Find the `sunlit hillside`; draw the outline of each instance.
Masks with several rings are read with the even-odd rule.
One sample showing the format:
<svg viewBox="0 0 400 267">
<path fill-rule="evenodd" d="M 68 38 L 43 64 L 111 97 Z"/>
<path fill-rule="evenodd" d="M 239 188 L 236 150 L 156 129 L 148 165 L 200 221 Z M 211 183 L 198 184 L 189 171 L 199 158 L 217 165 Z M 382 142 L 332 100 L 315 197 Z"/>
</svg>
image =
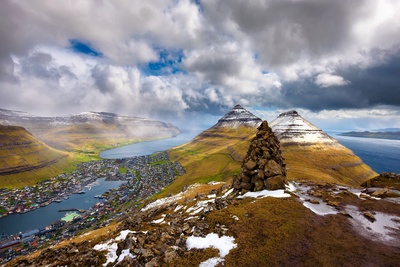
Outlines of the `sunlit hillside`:
<svg viewBox="0 0 400 267">
<path fill-rule="evenodd" d="M 165 196 L 171 193 L 176 193 L 186 186 L 195 183 L 206 183 L 212 181 L 226 181 L 232 178 L 233 175 L 238 173 L 242 164 L 242 160 L 247 152 L 250 141 L 254 136 L 256 132 L 256 128 L 242 126 L 238 128 L 218 127 L 213 127 L 203 132 L 187 144 L 182 145 L 168 151 L 171 160 L 179 161 L 184 167 L 187 173 L 177 178 L 174 183 L 161 192 L 160 197 Z"/>
<path fill-rule="evenodd" d="M 0 187 L 19 187 L 27 185 L 32 185 L 39 181 L 59 174 L 73 168 L 74 157 L 69 153 L 64 152 L 51 148 L 33 136 L 22 127 L 12 126 L 6 126 L 0 125 Z"/>
</svg>

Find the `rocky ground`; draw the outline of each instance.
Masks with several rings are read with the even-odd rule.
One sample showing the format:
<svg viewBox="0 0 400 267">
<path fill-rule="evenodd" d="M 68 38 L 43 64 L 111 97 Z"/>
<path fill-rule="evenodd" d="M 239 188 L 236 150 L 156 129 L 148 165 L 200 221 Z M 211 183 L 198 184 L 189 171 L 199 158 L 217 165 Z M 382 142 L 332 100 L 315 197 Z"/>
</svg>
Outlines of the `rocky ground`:
<svg viewBox="0 0 400 267">
<path fill-rule="evenodd" d="M 349 266 L 357 262 L 361 265 L 368 263 L 372 266 L 396 266 L 400 259 L 400 205 L 392 198 L 379 199 L 358 189 L 328 184 L 292 183 L 285 190 L 250 192 L 243 195 L 236 195 L 227 183 L 194 185 L 178 195 L 158 200 L 128 215 L 115 232 L 110 232 L 107 238 L 96 240 L 89 240 L 79 243 L 73 243 L 57 249 L 47 248 L 35 259 L 20 259 L 12 262 L 7 266 L 196 266 L 207 261 L 229 266 L 244 266 L 242 258 L 236 265 L 231 256 L 243 258 L 256 256 L 251 254 L 245 255 L 249 245 L 245 241 L 254 238 L 253 234 L 257 234 L 257 241 L 251 245 L 254 253 L 258 253 L 259 247 L 263 246 L 271 255 L 265 259 L 272 266 L 291 263 L 297 266 L 306 265 L 312 261 L 345 263 Z M 269 241 L 275 241 L 278 237 L 284 244 L 288 240 L 297 247 L 291 251 L 286 248 L 278 257 L 278 251 L 268 245 Z M 196 237 L 203 246 L 195 246 L 189 242 Z M 272 212 L 274 217 L 264 218 L 262 222 L 256 219 Z M 267 230 L 260 236 L 257 232 L 261 229 Z M 253 228 L 252 234 L 242 227 Z M 213 242 L 207 246 L 207 242 L 213 238 Z M 319 249 L 319 254 L 315 254 L 315 250 Z M 305 255 L 299 256 L 300 251 Z"/>
</svg>

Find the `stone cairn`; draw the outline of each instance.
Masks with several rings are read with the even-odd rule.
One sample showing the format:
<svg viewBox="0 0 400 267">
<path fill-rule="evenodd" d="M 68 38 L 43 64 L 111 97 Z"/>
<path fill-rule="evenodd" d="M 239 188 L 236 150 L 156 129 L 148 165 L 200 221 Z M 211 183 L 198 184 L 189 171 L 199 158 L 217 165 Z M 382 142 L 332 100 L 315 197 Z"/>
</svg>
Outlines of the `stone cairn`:
<svg viewBox="0 0 400 267">
<path fill-rule="evenodd" d="M 272 130 L 268 125 L 267 121 L 263 121 L 259 127 L 255 138 L 252 139 L 249 149 L 243 161 L 240 173 L 233 178 L 233 188 L 237 191 L 244 193 L 250 191 L 259 191 L 265 189 L 271 190 L 284 189 L 286 181 L 286 172 L 284 159 L 281 155 L 279 140 L 277 139 Z"/>
</svg>

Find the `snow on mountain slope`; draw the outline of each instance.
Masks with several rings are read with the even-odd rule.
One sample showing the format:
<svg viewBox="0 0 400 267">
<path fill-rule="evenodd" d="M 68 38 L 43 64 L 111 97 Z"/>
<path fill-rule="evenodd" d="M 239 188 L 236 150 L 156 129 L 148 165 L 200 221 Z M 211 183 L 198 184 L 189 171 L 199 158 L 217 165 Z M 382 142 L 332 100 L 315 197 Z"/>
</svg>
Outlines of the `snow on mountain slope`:
<svg viewBox="0 0 400 267">
<path fill-rule="evenodd" d="M 323 143 L 329 145 L 340 145 L 338 141 L 337 141 L 302 117 L 295 111 L 293 110 L 281 114 L 274 120 L 270 124 L 270 126 L 273 130 L 275 134 L 282 143 L 288 142 L 305 143 Z"/>
<path fill-rule="evenodd" d="M 336 140 L 303 118 L 295 111 L 290 111 L 281 114 L 269 124 L 273 131 L 278 138 L 281 144 L 282 154 L 286 161 L 289 180 L 312 180 L 320 182 L 328 182 L 344 184 L 356 186 L 378 174 L 374 171 L 349 149 L 342 145 Z"/>
<path fill-rule="evenodd" d="M 261 124 L 262 120 L 250 112 L 239 105 L 236 105 L 235 107 L 221 118 L 215 126 L 233 128 L 237 128 L 241 126 L 253 127 L 257 127 Z"/>
</svg>

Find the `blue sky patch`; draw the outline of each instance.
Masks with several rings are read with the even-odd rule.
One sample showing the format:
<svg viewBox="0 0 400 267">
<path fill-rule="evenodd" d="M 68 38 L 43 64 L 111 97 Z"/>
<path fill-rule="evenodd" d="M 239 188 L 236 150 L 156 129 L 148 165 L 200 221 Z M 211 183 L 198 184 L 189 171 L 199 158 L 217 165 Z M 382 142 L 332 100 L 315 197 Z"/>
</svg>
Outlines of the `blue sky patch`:
<svg viewBox="0 0 400 267">
<path fill-rule="evenodd" d="M 183 50 L 175 50 L 177 51 L 162 49 L 157 49 L 159 54 L 159 61 L 149 62 L 142 70 L 145 75 L 149 75 L 158 76 L 174 74 L 179 73 L 185 72 L 181 68 L 182 60 L 184 56 L 183 54 Z"/>
<path fill-rule="evenodd" d="M 75 52 L 90 55 L 95 57 L 99 57 L 103 54 L 99 51 L 98 51 L 89 45 L 91 44 L 85 43 L 76 39 L 72 39 L 71 41 L 70 39 L 70 48 Z"/>
</svg>

